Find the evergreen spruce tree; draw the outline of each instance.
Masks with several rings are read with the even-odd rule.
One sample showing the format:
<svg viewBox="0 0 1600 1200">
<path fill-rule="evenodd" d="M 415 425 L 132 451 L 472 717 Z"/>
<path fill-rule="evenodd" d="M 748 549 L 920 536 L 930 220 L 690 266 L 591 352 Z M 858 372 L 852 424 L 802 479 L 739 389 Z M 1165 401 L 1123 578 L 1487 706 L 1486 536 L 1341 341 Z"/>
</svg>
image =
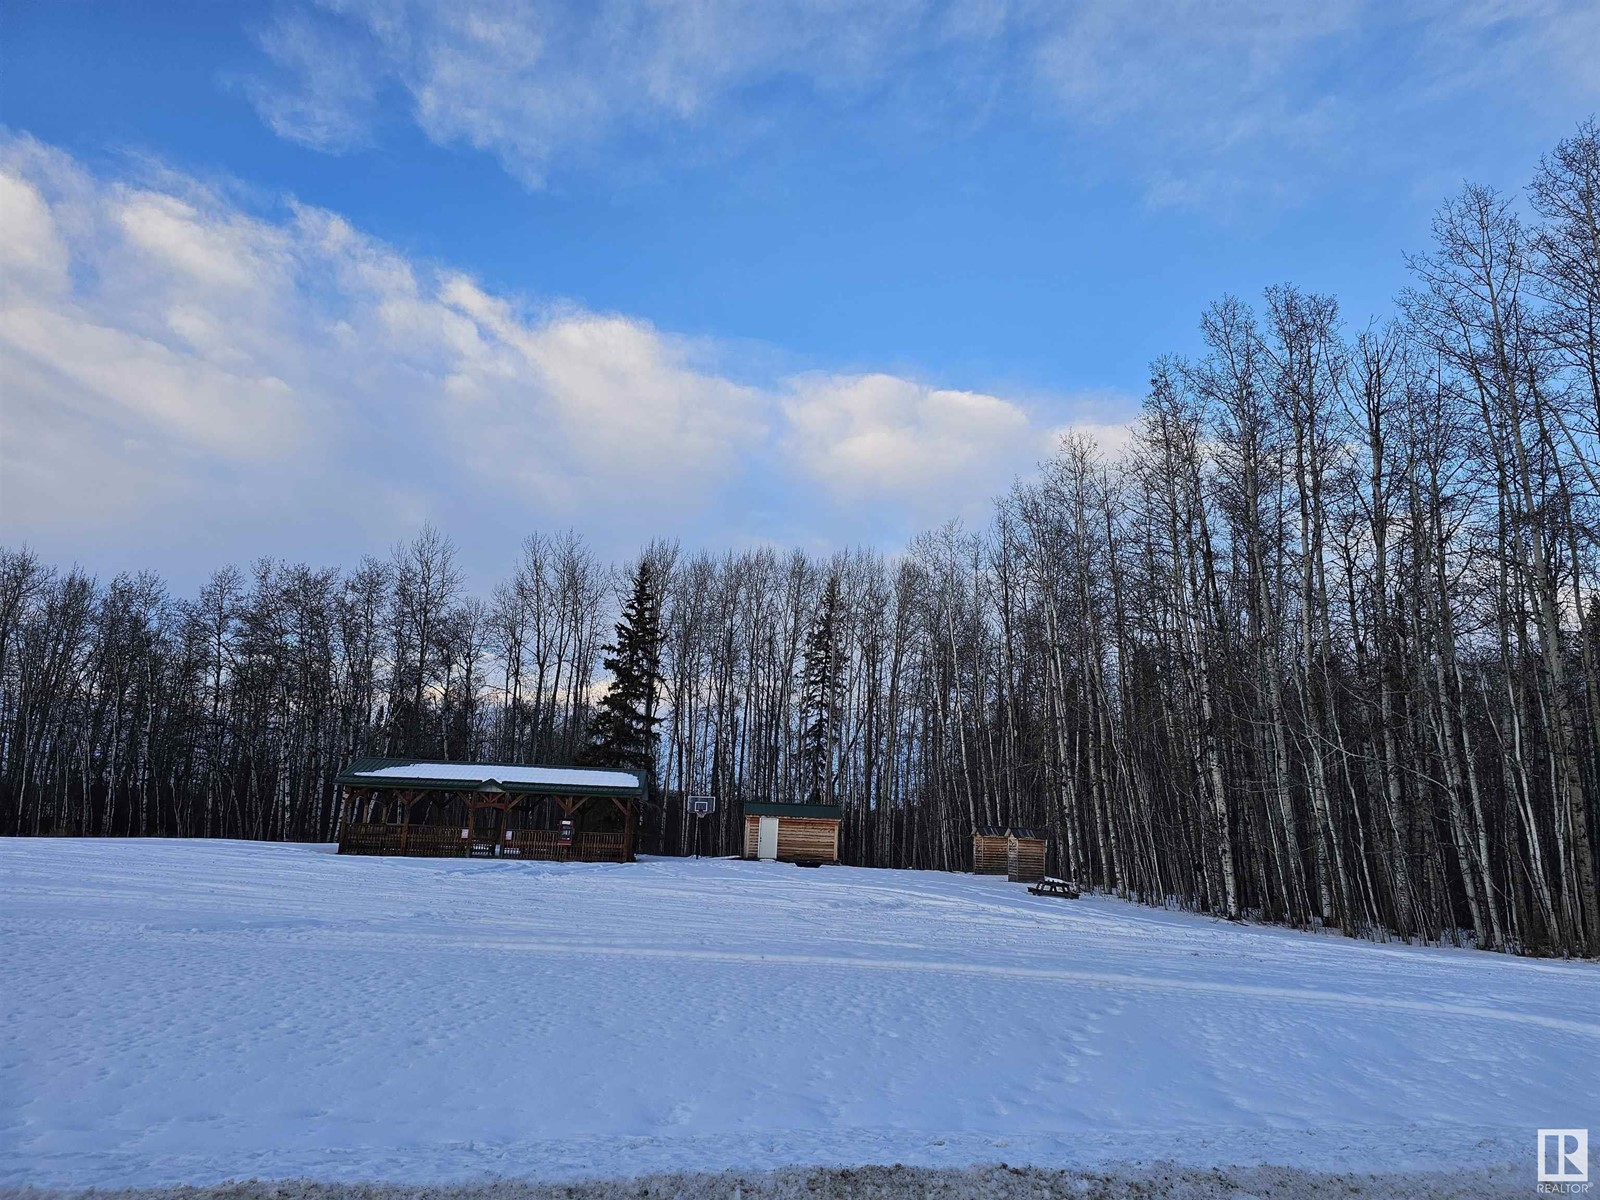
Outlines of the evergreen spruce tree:
<svg viewBox="0 0 1600 1200">
<path fill-rule="evenodd" d="M 581 758 L 586 765 L 620 767 L 653 772 L 657 743 L 656 727 L 661 719 L 655 712 L 659 693 L 662 638 L 660 602 L 656 568 L 649 557 L 642 557 L 634 570 L 630 594 L 615 629 L 615 641 L 602 647 L 606 654 L 602 664 L 612 675 L 612 682 L 595 709 L 588 744 Z"/>
<path fill-rule="evenodd" d="M 805 648 L 801 704 L 803 727 L 800 744 L 809 803 L 834 803 L 834 760 L 840 718 L 843 665 L 841 642 L 840 573 L 836 570 L 828 577 Z"/>
</svg>

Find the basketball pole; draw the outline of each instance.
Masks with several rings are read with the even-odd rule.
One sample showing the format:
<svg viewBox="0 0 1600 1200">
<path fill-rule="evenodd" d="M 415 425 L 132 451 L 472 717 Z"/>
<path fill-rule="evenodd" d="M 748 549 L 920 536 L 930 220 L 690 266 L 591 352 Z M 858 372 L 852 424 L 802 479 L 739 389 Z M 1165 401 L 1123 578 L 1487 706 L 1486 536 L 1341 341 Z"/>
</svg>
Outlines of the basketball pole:
<svg viewBox="0 0 1600 1200">
<path fill-rule="evenodd" d="M 715 809 L 715 797 L 706 795 L 689 795 L 685 797 L 686 807 L 695 817 L 692 839 L 693 857 L 697 859 L 702 856 L 700 846 L 703 817 Z"/>
</svg>

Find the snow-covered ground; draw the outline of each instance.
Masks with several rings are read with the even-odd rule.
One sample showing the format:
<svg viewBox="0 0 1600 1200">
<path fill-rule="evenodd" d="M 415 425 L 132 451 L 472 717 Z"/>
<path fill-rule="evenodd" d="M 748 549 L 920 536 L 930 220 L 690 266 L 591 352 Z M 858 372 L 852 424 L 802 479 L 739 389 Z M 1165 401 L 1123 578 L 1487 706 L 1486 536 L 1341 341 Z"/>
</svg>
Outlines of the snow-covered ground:
<svg viewBox="0 0 1600 1200">
<path fill-rule="evenodd" d="M 1586 1128 L 1600 1142 L 1600 966 L 1358 942 L 1220 922 L 1103 899 L 1044 900 L 1002 880 L 924 873 L 658 859 L 627 866 L 336 857 L 330 847 L 189 841 L 0 840 L 0 1183 L 67 1186 L 205 1183 L 242 1177 L 443 1182 L 501 1175 L 541 1179 L 800 1164 L 1009 1162 L 1058 1167 L 1169 1159 L 1194 1166 L 1270 1162 L 1324 1170 L 1440 1170 L 1515 1161 L 1533 1168 L 1537 1127 Z"/>
</svg>

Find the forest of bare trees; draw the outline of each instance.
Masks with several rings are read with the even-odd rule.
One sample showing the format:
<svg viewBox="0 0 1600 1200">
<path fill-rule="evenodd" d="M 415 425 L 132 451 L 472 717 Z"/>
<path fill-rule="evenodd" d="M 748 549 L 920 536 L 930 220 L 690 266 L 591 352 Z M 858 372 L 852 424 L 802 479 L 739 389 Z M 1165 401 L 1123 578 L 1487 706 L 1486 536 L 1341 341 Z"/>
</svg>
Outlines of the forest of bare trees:
<svg viewBox="0 0 1600 1200">
<path fill-rule="evenodd" d="M 677 854 L 687 845 L 681 795 L 709 790 L 722 798 L 701 849 L 735 851 L 741 799 L 829 797 L 845 806 L 845 860 L 867 865 L 963 870 L 974 823 L 1017 823 L 1049 829 L 1053 870 L 1115 893 L 1227 915 L 1540 953 L 1600 955 L 1595 843 L 1600 824 L 1600 135 L 1591 121 L 1546 157 L 1524 196 L 1469 185 L 1442 207 L 1392 319 L 1351 329 L 1331 297 L 1275 286 L 1256 305 L 1226 297 L 1202 315 L 1203 354 L 1157 361 L 1129 444 L 1108 454 L 1079 435 L 998 503 L 988 527 L 928 532 L 900 553 L 688 552 L 661 542 L 641 552 L 659 591 L 658 792 L 645 814 L 644 848 Z M 576 534 L 529 537 L 506 580 L 485 598 L 466 595 L 448 538 L 430 528 L 392 554 L 343 571 L 269 562 L 218 571 L 192 598 L 175 597 L 150 573 L 102 581 L 19 548 L 0 552 L 0 833 L 332 839 L 338 812 L 332 778 L 353 754 L 422 754 L 499 761 L 571 762 L 582 758 L 617 612 L 641 565 L 601 563 Z"/>
</svg>

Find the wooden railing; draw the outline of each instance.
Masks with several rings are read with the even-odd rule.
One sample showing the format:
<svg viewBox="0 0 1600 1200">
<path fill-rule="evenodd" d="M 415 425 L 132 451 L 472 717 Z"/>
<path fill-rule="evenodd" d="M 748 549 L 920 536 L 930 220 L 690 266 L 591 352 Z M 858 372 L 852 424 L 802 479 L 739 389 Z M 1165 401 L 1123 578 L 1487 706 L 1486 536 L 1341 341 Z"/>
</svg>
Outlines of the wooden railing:
<svg viewBox="0 0 1600 1200">
<path fill-rule="evenodd" d="M 382 823 L 347 823 L 341 831 L 339 853 L 349 854 L 437 857 L 505 857 L 545 861 L 626 862 L 629 856 L 626 834 L 576 832 L 571 841 L 563 843 L 555 830 L 514 830 L 493 834 L 464 835 L 464 828 Z"/>
<path fill-rule="evenodd" d="M 558 832 L 553 830 L 514 830 L 502 835 L 500 850 L 501 857 L 517 857 L 551 861 L 562 861 L 566 857 L 562 852 L 567 848 L 560 842 Z"/>
<path fill-rule="evenodd" d="M 580 833 L 575 836 L 576 843 L 574 856 L 578 861 L 589 862 L 626 862 L 625 839 L 623 834 Z"/>
<path fill-rule="evenodd" d="M 341 832 L 340 854 L 355 854 L 442 857 L 466 857 L 471 852 L 472 838 L 463 837 L 463 828 L 381 823 L 347 823 Z"/>
</svg>

